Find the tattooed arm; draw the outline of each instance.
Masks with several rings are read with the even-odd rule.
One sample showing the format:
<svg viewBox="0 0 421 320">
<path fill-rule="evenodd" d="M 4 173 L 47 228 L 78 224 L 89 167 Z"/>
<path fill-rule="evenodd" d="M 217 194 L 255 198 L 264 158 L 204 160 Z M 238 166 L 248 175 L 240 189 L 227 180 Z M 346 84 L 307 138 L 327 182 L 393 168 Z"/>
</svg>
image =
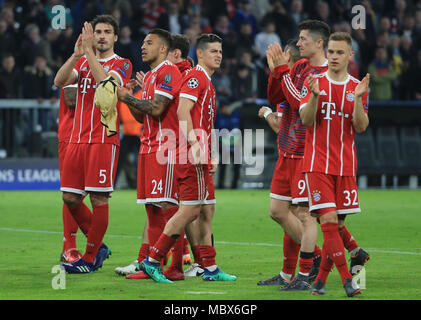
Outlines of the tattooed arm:
<svg viewBox="0 0 421 320">
<path fill-rule="evenodd" d="M 64 99 L 66 104 L 69 109 L 75 109 L 76 105 L 77 90 L 78 90 L 77 86 L 67 86 L 63 88 L 63 90 L 62 94 L 64 95 Z"/>
<path fill-rule="evenodd" d="M 131 95 L 128 90 L 120 87 L 118 89 L 118 96 L 121 101 L 125 103 L 130 107 L 135 109 L 140 112 L 147 114 L 155 118 L 159 118 L 166 109 L 167 105 L 171 100 L 164 96 L 157 94 L 156 93 L 153 100 L 139 99 Z"/>
</svg>

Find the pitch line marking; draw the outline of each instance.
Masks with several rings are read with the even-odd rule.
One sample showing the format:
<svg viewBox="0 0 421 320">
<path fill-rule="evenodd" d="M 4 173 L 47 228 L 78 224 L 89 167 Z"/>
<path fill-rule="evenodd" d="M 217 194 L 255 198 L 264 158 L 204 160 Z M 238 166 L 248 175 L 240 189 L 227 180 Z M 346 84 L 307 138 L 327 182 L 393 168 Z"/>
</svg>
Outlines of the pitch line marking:
<svg viewBox="0 0 421 320">
<path fill-rule="evenodd" d="M 238 242 L 215 241 L 216 244 L 229 245 L 252 246 L 276 247 L 280 247 L 282 244 L 264 243 Z M 390 254 L 413 255 L 421 255 L 421 252 L 400 251 L 400 249 L 394 250 L 388 250 L 373 248 L 367 248 L 366 250 L 373 252 Z M 50 234 L 62 234 L 64 233 L 56 231 L 40 230 L 19 229 L 11 228 L 0 228 L 0 231 L 21 232 L 31 233 Z M 143 238 L 139 236 L 125 235 L 118 235 L 106 234 L 105 237 L 116 238 L 139 239 Z M 413 249 L 419 249 L 418 247 Z"/>
<path fill-rule="evenodd" d="M 200 292 L 192 291 L 185 291 L 185 293 L 190 294 L 194 294 L 198 295 L 203 294 L 212 294 L 219 295 L 226 294 L 226 292 L 206 292 L 198 291 Z"/>
</svg>

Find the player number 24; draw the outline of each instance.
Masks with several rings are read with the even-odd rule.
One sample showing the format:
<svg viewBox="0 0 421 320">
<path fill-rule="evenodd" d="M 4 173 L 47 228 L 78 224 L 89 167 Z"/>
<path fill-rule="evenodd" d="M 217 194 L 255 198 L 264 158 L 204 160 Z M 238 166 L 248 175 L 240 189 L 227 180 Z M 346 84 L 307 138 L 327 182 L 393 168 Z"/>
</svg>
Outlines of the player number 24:
<svg viewBox="0 0 421 320">
<path fill-rule="evenodd" d="M 343 191 L 343 192 L 345 196 L 346 202 L 344 202 L 343 206 L 349 206 L 352 204 L 353 206 L 358 205 L 358 197 L 357 192 L 354 188 L 351 192 L 347 190 Z M 353 198 L 351 201 L 351 197 Z"/>
<path fill-rule="evenodd" d="M 159 193 L 156 191 L 158 190 L 160 194 L 161 192 L 162 194 L 162 179 L 158 182 L 154 179 L 153 181 L 152 179 L 153 189 L 151 193 L 151 194 L 155 194 Z"/>
</svg>

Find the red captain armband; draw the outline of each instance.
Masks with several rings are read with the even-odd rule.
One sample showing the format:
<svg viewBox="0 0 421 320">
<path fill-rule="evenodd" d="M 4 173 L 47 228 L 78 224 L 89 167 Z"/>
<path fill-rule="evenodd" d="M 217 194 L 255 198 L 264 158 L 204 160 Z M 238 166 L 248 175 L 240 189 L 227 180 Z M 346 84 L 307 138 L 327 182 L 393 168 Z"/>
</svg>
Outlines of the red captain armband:
<svg viewBox="0 0 421 320">
<path fill-rule="evenodd" d="M 277 80 L 282 80 L 283 75 L 288 72 L 290 71 L 290 70 L 287 64 L 283 64 L 283 65 L 278 66 L 274 68 L 274 72 L 275 74 L 274 78 L 279 79 Z"/>
</svg>

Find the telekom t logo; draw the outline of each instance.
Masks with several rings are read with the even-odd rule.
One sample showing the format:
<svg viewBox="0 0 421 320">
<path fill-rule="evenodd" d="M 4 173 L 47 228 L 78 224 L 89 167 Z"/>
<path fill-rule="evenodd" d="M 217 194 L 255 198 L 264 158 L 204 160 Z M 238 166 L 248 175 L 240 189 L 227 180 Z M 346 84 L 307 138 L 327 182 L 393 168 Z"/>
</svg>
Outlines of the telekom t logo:
<svg viewBox="0 0 421 320">
<path fill-rule="evenodd" d="M 92 79 L 90 78 L 82 78 L 82 79 L 81 83 L 82 82 L 81 86 L 82 90 L 81 93 L 87 93 L 86 89 L 92 87 L 90 86 Z"/>
<path fill-rule="evenodd" d="M 329 102 L 322 102 L 321 110 L 321 114 L 325 114 L 325 117 L 322 119 L 328 120 L 332 120 L 331 115 L 335 115 L 336 113 L 336 107 L 335 103 Z"/>
</svg>

